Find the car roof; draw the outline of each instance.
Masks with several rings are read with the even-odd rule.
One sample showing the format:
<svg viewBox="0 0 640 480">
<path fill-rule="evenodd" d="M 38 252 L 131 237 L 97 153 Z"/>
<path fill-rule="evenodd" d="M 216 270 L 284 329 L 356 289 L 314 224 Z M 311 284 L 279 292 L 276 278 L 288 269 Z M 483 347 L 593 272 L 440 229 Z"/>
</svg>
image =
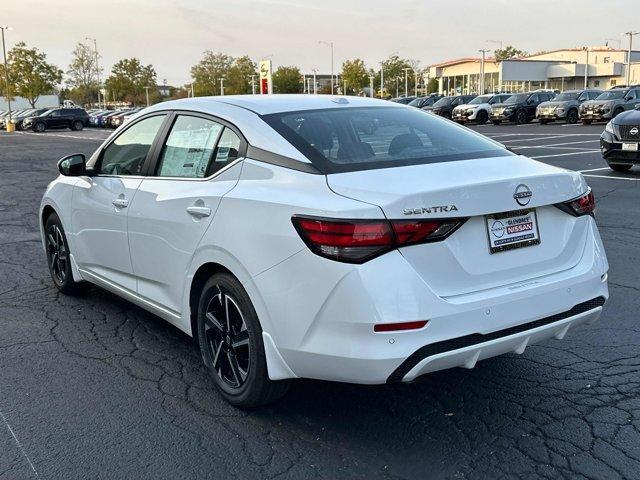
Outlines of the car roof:
<svg viewBox="0 0 640 480">
<path fill-rule="evenodd" d="M 205 111 L 211 110 L 213 114 L 220 104 L 229 105 L 248 110 L 260 115 L 285 112 L 331 108 L 338 108 L 348 106 L 384 106 L 397 108 L 398 104 L 384 100 L 374 99 L 366 97 L 323 95 L 276 94 L 268 95 L 240 95 L 200 97 L 170 101 L 160 103 L 165 109 L 178 108 L 182 105 L 188 104 L 192 107 L 196 106 Z"/>
</svg>

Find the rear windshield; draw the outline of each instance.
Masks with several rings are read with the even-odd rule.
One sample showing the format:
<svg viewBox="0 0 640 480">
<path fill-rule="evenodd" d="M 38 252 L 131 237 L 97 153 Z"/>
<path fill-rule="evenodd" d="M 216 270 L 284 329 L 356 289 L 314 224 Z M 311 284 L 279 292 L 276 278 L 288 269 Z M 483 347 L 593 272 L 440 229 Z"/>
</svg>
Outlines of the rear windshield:
<svg viewBox="0 0 640 480">
<path fill-rule="evenodd" d="M 397 107 L 362 107 L 358 108 L 339 108 L 270 114 L 262 117 L 266 122 L 309 159 L 322 173 L 333 173 L 421 164 L 435 163 L 489 157 L 513 155 L 500 145 L 470 130 L 418 109 Z"/>
</svg>

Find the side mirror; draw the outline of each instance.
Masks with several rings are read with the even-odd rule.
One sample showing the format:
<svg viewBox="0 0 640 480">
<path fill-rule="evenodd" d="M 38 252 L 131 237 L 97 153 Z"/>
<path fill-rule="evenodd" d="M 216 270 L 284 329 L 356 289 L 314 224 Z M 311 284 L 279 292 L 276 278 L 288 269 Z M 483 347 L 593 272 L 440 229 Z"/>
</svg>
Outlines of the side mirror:
<svg viewBox="0 0 640 480">
<path fill-rule="evenodd" d="M 86 175 L 86 159 L 84 154 L 79 153 L 66 156 L 60 159 L 57 164 L 60 173 L 65 176 L 79 176 Z"/>
</svg>

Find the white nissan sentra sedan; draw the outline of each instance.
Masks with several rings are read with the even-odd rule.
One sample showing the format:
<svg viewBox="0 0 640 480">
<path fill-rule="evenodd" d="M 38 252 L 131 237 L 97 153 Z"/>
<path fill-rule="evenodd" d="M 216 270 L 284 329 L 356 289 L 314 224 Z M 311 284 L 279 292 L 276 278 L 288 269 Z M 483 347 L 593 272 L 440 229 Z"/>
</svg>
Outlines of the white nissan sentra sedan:
<svg viewBox="0 0 640 480">
<path fill-rule="evenodd" d="M 429 372 L 455 367 L 473 368 L 477 361 L 508 352 L 522 353 L 529 344 L 553 337 L 561 339 L 574 325 L 597 320 L 608 296 L 606 255 L 593 217 L 595 199 L 581 174 L 550 166 L 510 152 L 502 145 L 457 124 L 410 107 L 373 99 L 306 95 L 205 97 L 170 101 L 143 110 L 111 135 L 87 161 L 80 153 L 59 160 L 60 176 L 47 187 L 40 210 L 42 237 L 53 282 L 62 293 L 77 294 L 87 282 L 107 289 L 150 311 L 197 338 L 204 362 L 223 397 L 236 406 L 251 407 L 273 401 L 284 393 L 290 379 L 307 378 L 367 384 L 409 382 Z"/>
</svg>

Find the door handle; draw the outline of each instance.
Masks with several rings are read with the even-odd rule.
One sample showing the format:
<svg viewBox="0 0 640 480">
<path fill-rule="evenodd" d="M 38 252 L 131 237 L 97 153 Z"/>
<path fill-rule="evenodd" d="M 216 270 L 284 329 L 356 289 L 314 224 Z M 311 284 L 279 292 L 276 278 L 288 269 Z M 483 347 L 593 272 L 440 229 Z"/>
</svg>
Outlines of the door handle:
<svg viewBox="0 0 640 480">
<path fill-rule="evenodd" d="M 127 200 L 123 198 L 117 198 L 112 201 L 112 205 L 118 208 L 122 209 L 127 207 L 128 205 L 128 200 Z"/>
<path fill-rule="evenodd" d="M 211 209 L 207 207 L 203 206 L 199 206 L 194 205 L 187 207 L 186 211 L 191 215 L 196 218 L 200 218 L 207 217 L 211 215 Z"/>
</svg>

